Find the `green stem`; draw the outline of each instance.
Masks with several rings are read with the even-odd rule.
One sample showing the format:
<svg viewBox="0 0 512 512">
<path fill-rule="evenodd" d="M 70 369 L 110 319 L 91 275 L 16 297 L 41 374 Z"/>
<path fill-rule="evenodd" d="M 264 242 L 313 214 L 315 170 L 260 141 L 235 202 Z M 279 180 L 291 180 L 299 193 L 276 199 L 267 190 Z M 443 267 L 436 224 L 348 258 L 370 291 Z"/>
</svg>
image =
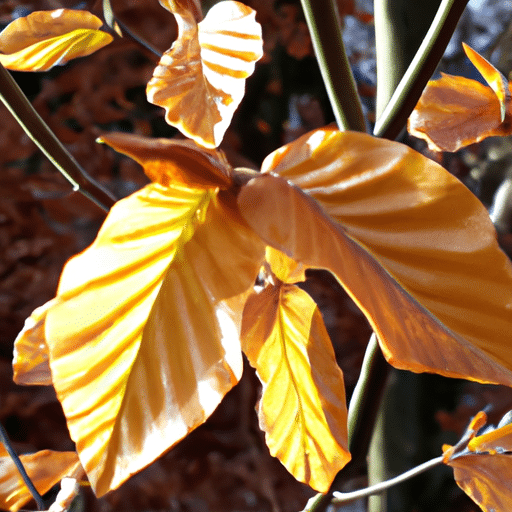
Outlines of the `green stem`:
<svg viewBox="0 0 512 512">
<path fill-rule="evenodd" d="M 74 190 L 79 192 L 92 201 L 107 212 L 116 200 L 112 194 L 89 176 L 86 172 L 76 161 L 46 124 L 33 107 L 7 70 L 0 63 L 0 99 L 16 119 L 27 134 L 72 185 Z"/>
<path fill-rule="evenodd" d="M 412 2 L 408 0 L 374 0 L 374 6 L 376 63 L 377 69 L 376 117 L 379 118 L 387 105 L 424 39 L 440 6 L 441 0 L 423 0 L 419 2 Z"/>
<path fill-rule="evenodd" d="M 310 500 L 306 508 L 307 512 L 325 512 L 332 499 L 332 494 L 335 490 L 340 488 L 343 482 L 366 473 L 366 461 L 373 431 L 390 368 L 381 351 L 376 335 L 372 334 L 367 347 L 358 381 L 350 402 L 348 417 L 348 427 L 349 447 L 352 457 L 351 461 L 337 474 L 333 481 L 329 494 L 319 494 Z"/>
<path fill-rule="evenodd" d="M 29 490 L 36 503 L 39 510 L 45 510 L 45 504 L 41 496 L 35 487 L 33 483 L 27 473 L 19 457 L 14 450 L 11 444 L 7 434 L 3 426 L 0 423 L 0 442 L 3 444 L 21 476 L 25 484 Z"/>
<path fill-rule="evenodd" d="M 402 474 L 388 480 L 360 490 L 346 493 L 338 492 L 333 493 L 334 497 L 331 501 L 331 503 L 336 504 L 346 503 L 351 501 L 383 492 L 391 487 L 392 487 L 408 480 L 426 471 L 443 463 L 443 456 L 441 455 L 403 473 Z"/>
<path fill-rule="evenodd" d="M 415 56 L 382 114 L 378 119 L 374 131 L 374 135 L 382 138 L 393 139 L 398 136 L 406 124 L 407 119 L 418 101 L 425 86 L 435 70 L 442 56 L 460 18 L 469 0 L 442 0 L 433 22 Z"/>
<path fill-rule="evenodd" d="M 301 0 L 302 5 L 321 72 L 339 129 L 366 132 L 366 126 L 360 100 L 342 39 L 339 16 L 334 0 Z"/>
</svg>

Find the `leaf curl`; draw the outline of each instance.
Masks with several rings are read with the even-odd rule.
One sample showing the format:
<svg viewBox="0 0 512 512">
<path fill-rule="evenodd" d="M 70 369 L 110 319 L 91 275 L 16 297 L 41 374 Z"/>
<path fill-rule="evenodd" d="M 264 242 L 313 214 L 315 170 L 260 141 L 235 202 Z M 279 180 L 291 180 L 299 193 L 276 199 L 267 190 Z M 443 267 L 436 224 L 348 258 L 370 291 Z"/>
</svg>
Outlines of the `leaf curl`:
<svg viewBox="0 0 512 512">
<path fill-rule="evenodd" d="M 245 79 L 253 73 L 256 61 L 262 56 L 261 26 L 255 20 L 255 11 L 239 2 L 228 0 L 219 3 L 212 7 L 205 18 L 198 24 L 196 20 L 195 10 L 190 8 L 188 2 L 168 1 L 162 3 L 176 16 L 179 32 L 178 39 L 162 57 L 147 87 L 147 97 L 150 102 L 165 108 L 167 122 L 204 147 L 213 148 L 219 145 L 244 94 Z"/>
</svg>

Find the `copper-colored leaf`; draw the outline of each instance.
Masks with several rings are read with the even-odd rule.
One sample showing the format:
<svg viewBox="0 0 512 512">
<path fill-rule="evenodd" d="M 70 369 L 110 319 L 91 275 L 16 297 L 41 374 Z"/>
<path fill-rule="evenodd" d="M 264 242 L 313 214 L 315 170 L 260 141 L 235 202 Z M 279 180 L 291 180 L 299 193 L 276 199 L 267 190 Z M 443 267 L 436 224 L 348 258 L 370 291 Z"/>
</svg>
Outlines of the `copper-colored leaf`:
<svg viewBox="0 0 512 512">
<path fill-rule="evenodd" d="M 72 59 L 89 55 L 111 42 L 114 38 L 106 32 L 98 30 L 102 24 L 101 20 L 87 11 L 82 11 L 66 9 L 59 9 L 52 11 L 37 11 L 25 17 L 19 18 L 10 23 L 0 34 L 0 63 L 9 69 L 21 71 L 43 71 L 59 64 L 63 64 Z"/>
<path fill-rule="evenodd" d="M 175 15 L 179 29 L 179 37 L 170 50 L 163 55 L 147 87 L 147 95 L 150 102 L 165 108 L 167 122 L 176 127 L 186 135 L 205 147 L 213 148 L 219 145 L 236 109 L 244 95 L 245 79 L 254 72 L 255 63 L 262 55 L 261 27 L 255 20 L 255 11 L 238 2 L 229 0 L 217 4 L 210 10 L 204 20 L 197 24 L 192 10 L 188 9 L 187 2 L 165 2 Z"/>
<path fill-rule="evenodd" d="M 193 17 L 195 21 L 199 23 L 203 18 L 202 8 L 200 0 L 159 0 L 160 4 L 172 13 L 180 13 L 186 11 L 190 13 Z"/>
<path fill-rule="evenodd" d="M 491 87 L 488 87 L 472 79 L 442 74 L 442 78 L 429 82 L 408 121 L 409 133 L 428 142 L 430 149 L 437 151 L 456 151 L 462 147 L 480 141 L 489 136 L 504 136 L 512 133 L 512 125 L 509 118 L 512 114 L 511 94 L 505 77 L 486 60 L 468 46 L 464 45 L 465 52 Z"/>
<path fill-rule="evenodd" d="M 209 417 L 226 392 L 241 378 L 242 362 L 238 332 L 243 304 L 240 294 L 250 291 L 264 253 L 264 245 L 239 219 L 230 193 L 211 189 L 194 189 L 178 183 L 166 187 L 154 182 L 113 206 L 93 245 L 65 265 L 56 298 L 45 313 L 44 330 L 54 386 L 65 413 L 70 433 L 95 492 L 100 496 L 118 486 L 130 476 L 152 462 Z"/>
<path fill-rule="evenodd" d="M 165 186 L 178 183 L 194 188 L 207 188 L 218 187 L 224 189 L 228 188 L 232 183 L 231 170 L 223 154 L 217 151 L 200 148 L 193 141 L 157 138 L 151 139 L 139 135 L 120 133 L 111 133 L 101 137 L 99 141 L 104 142 L 119 152 L 128 155 L 142 165 L 147 176 L 153 181 Z"/>
<path fill-rule="evenodd" d="M 242 334 L 243 349 L 263 384 L 263 392 L 259 407 L 260 426 L 266 432 L 266 442 L 272 455 L 277 457 L 295 478 L 322 492 L 327 491 L 335 475 L 351 458 L 347 448 L 347 413 L 342 372 L 336 362 L 333 349 L 319 310 L 309 295 L 295 285 L 280 282 L 250 296 L 245 307 Z"/>
<path fill-rule="evenodd" d="M 263 165 L 264 171 L 277 173 L 301 187 L 318 201 L 320 207 L 295 188 L 273 176 L 263 176 L 253 179 L 240 193 L 239 202 L 243 216 L 252 228 L 268 243 L 307 265 L 327 268 L 335 274 L 366 315 L 377 334 L 386 358 L 395 366 L 417 372 L 428 371 L 448 376 L 512 385 L 512 353 L 509 348 L 509 337 L 512 330 L 512 267 L 497 245 L 494 229 L 483 206 L 462 184 L 437 164 L 399 143 L 378 139 L 362 134 L 323 129 L 311 133 L 270 155 Z"/>
<path fill-rule="evenodd" d="M 462 444 L 461 448 L 450 447 L 445 451 L 444 462 L 454 469 L 454 477 L 458 486 L 479 505 L 484 512 L 509 511 L 512 506 L 512 491 L 510 484 L 512 477 L 512 425 L 508 424 L 501 427 L 488 429 L 484 434 L 477 436 L 476 432 L 472 432 L 470 426 L 466 434 L 469 441 L 466 446 Z"/>
<path fill-rule="evenodd" d="M 496 95 L 500 103 L 500 114 L 502 123 L 505 119 L 505 116 L 510 107 L 511 95 L 506 78 L 488 61 L 470 47 L 464 43 L 462 43 L 465 52 L 467 56 L 483 77 Z"/>
<path fill-rule="evenodd" d="M 30 478 L 40 494 L 44 494 L 65 477 L 73 475 L 82 470 L 76 452 L 60 452 L 45 450 L 29 455 L 21 455 L 20 458 Z M 0 508 L 15 512 L 32 499 L 32 495 L 24 483 L 15 465 L 4 446 L 0 443 Z"/>
</svg>

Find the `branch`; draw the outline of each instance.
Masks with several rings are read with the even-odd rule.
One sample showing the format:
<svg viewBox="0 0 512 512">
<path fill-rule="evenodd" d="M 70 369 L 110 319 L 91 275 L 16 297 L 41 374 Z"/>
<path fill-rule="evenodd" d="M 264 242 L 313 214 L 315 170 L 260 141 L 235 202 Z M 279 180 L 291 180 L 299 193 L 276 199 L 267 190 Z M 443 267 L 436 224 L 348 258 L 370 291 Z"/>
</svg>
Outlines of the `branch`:
<svg viewBox="0 0 512 512">
<path fill-rule="evenodd" d="M 431 77 L 441 58 L 460 18 L 469 0 L 442 0 L 433 22 L 415 56 L 382 114 L 377 120 L 374 130 L 374 136 L 390 139 L 395 139 L 406 125 L 407 119 L 418 101 L 428 81 Z"/>
<path fill-rule="evenodd" d="M 16 119 L 26 133 L 72 185 L 74 190 L 79 192 L 107 212 L 117 199 L 112 194 L 89 176 L 57 138 L 51 130 L 35 110 L 8 71 L 0 63 L 0 99 Z"/>
<path fill-rule="evenodd" d="M 354 78 L 347 57 L 341 33 L 339 15 L 334 0 L 301 0 L 302 5 L 321 72 L 339 129 L 366 132 L 366 125 Z"/>
</svg>

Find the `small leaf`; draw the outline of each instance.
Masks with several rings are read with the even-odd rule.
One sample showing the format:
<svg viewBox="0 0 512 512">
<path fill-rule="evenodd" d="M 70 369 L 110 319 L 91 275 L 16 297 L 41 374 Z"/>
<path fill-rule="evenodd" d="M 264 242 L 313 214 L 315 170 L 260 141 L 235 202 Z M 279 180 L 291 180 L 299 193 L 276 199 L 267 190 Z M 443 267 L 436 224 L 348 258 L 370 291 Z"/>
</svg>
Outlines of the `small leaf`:
<svg viewBox="0 0 512 512">
<path fill-rule="evenodd" d="M 65 477 L 72 476 L 82 472 L 81 466 L 76 452 L 60 452 L 46 450 L 28 455 L 21 455 L 20 458 L 31 480 L 40 494 L 44 494 Z M 32 495 L 24 483 L 15 465 L 4 446 L 0 443 L 0 508 L 15 512 L 32 499 Z"/>
<path fill-rule="evenodd" d="M 351 458 L 347 448 L 347 413 L 342 372 L 336 362 L 333 349 L 319 310 L 309 295 L 295 285 L 280 283 L 276 286 L 270 285 L 259 293 L 250 296 L 245 307 L 242 331 L 243 349 L 263 384 L 263 392 L 259 407 L 260 427 L 266 432 L 266 442 L 272 455 L 277 457 L 296 479 L 309 485 L 318 491 L 326 492 L 336 474 Z"/>
<path fill-rule="evenodd" d="M 445 453 L 445 463 L 454 469 L 454 477 L 458 486 L 471 498 L 477 503 L 484 512 L 493 512 L 510 510 L 512 506 L 512 491 L 510 484 L 512 477 L 512 425 L 508 424 L 503 427 L 487 429 L 485 433 L 479 436 L 470 431 L 471 425 L 465 436 L 468 440 L 467 447 L 463 444 L 457 449 L 450 447 Z"/>
<path fill-rule="evenodd" d="M 14 347 L 13 368 L 14 373 L 13 378 L 18 384 L 29 385 L 52 385 L 51 371 L 49 364 L 49 352 L 44 333 L 46 316 L 48 310 L 56 303 L 56 299 L 55 298 L 33 311 L 32 315 L 26 321 L 23 329 L 16 338 Z"/>
<path fill-rule="evenodd" d="M 443 74 L 442 78 L 429 82 L 408 121 L 408 130 L 411 134 L 428 142 L 430 149 L 437 151 L 456 151 L 465 146 L 482 140 L 490 136 L 504 136 L 512 133 L 512 124 L 510 120 L 512 106 L 509 85 L 501 73 L 482 57 L 468 46 L 464 45 L 465 52 L 490 86 L 490 88 L 474 80 Z"/>
<path fill-rule="evenodd" d="M 42 71 L 47 70 L 56 65 L 65 63 L 72 59 L 89 55 L 111 42 L 114 38 L 105 32 L 98 30 L 102 24 L 101 20 L 87 11 L 81 11 L 66 9 L 60 9 L 52 11 L 37 11 L 25 17 L 19 18 L 10 23 L 0 34 L 0 63 L 8 69 L 22 71 Z"/>
<path fill-rule="evenodd" d="M 163 2 L 176 16 L 180 36 L 170 50 L 163 55 L 147 87 L 148 101 L 166 109 L 166 121 L 202 146 L 213 148 L 219 145 L 244 94 L 245 79 L 253 73 L 256 61 L 262 56 L 261 26 L 255 20 L 255 11 L 241 3 L 229 0 L 213 5 L 205 19 L 197 25 L 194 14 L 187 2 L 167 1 Z"/>
<path fill-rule="evenodd" d="M 29 328 L 17 340 L 18 345 L 36 347 L 36 334 L 42 337 L 39 344 L 47 344 L 53 384 L 67 419 L 68 428 L 93 488 L 99 496 L 117 487 L 133 474 L 149 464 L 207 419 L 227 392 L 241 377 L 242 363 L 239 335 L 244 299 L 252 288 L 264 255 L 264 245 L 239 217 L 232 193 L 211 187 L 193 188 L 169 179 L 176 170 L 176 160 L 160 161 L 145 157 L 154 149 L 159 159 L 171 152 L 164 142 L 154 141 L 145 149 L 140 140 L 135 139 L 132 151 L 148 169 L 146 173 L 167 184 L 153 183 L 113 206 L 93 245 L 65 264 L 56 298 L 46 308 L 35 313 Z M 186 161 L 195 164 L 198 157 L 187 144 L 177 147 L 178 161 L 182 158 L 181 149 L 185 148 Z M 24 381 L 22 364 L 15 361 L 17 381 Z M 213 170 L 217 162 L 213 155 L 206 151 L 205 159 Z M 126 139 L 113 137 L 113 145 L 121 148 Z"/>
<path fill-rule="evenodd" d="M 194 188 L 207 188 L 218 187 L 222 189 L 228 188 L 232 182 L 231 169 L 224 156 L 219 151 L 209 150 L 200 147 L 192 141 L 149 138 L 132 134 L 118 133 L 111 133 L 100 137 L 99 141 L 107 144 L 117 151 L 122 153 L 132 158 L 142 165 L 146 174 L 152 181 L 160 184 L 165 187 L 178 183 Z"/>
<path fill-rule="evenodd" d="M 496 95 L 500 103 L 501 122 L 505 121 L 505 116 L 509 108 L 511 100 L 511 95 L 506 78 L 489 62 L 470 47 L 464 43 L 462 43 L 465 52 L 467 56 L 483 77 Z"/>
<path fill-rule="evenodd" d="M 301 187 L 319 202 L 314 202 L 285 181 L 271 175 L 255 177 L 239 193 L 239 206 L 246 221 L 266 242 L 307 266 L 326 268 L 333 273 L 364 312 L 378 336 L 384 355 L 396 367 L 416 372 L 435 372 L 445 376 L 512 385 L 512 353 L 509 348 L 509 337 L 512 330 L 512 268 L 507 258 L 497 245 L 495 232 L 484 207 L 462 184 L 437 164 L 401 144 L 374 138 L 364 134 L 322 129 L 306 135 L 270 155 L 263 164 L 264 172 L 273 172 Z"/>
<path fill-rule="evenodd" d="M 269 264 L 272 271 L 278 279 L 285 283 L 295 283 L 305 281 L 306 278 L 304 265 L 295 261 L 282 252 L 277 250 L 269 246 L 266 248 L 265 259 Z"/>
</svg>

